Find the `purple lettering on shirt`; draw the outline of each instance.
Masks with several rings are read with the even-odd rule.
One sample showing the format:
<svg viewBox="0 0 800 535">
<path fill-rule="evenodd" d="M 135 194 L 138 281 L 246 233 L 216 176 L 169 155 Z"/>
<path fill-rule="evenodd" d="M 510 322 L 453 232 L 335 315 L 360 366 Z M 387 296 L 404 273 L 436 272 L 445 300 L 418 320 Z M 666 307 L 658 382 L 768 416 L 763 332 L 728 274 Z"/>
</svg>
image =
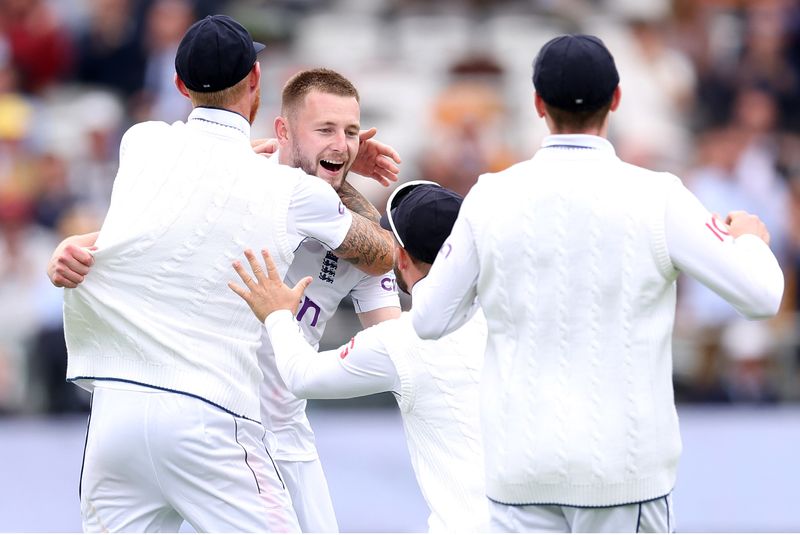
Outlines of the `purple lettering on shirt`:
<svg viewBox="0 0 800 535">
<path fill-rule="evenodd" d="M 396 291 L 396 282 L 394 278 L 390 277 L 384 277 L 380 283 L 383 290 L 390 291 Z"/>
<path fill-rule="evenodd" d="M 304 300 L 296 317 L 297 321 L 301 321 L 305 314 L 308 309 L 310 308 L 314 309 L 314 315 L 312 320 L 310 324 L 314 328 L 317 324 L 318 319 L 321 312 L 321 308 L 308 297 L 304 296 Z"/>
</svg>

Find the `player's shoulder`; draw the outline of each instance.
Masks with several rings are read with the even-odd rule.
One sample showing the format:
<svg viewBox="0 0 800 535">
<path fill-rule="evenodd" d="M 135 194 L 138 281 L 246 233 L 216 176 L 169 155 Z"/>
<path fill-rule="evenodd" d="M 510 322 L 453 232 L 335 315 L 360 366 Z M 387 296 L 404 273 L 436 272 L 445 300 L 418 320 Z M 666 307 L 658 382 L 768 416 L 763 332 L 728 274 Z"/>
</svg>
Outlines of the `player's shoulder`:
<svg viewBox="0 0 800 535">
<path fill-rule="evenodd" d="M 522 178 L 530 177 L 531 173 L 530 168 L 533 164 L 531 159 L 518 162 L 502 170 L 493 172 L 489 172 L 481 174 L 469 192 L 471 194 L 474 192 L 479 195 L 486 195 L 507 194 L 509 188 L 513 182 Z"/>
<path fill-rule="evenodd" d="M 123 142 L 136 139 L 154 141 L 173 130 L 174 126 L 162 121 L 145 121 L 134 124 L 127 129 L 122 138 Z M 184 125 L 178 121 L 177 125 Z"/>
<path fill-rule="evenodd" d="M 276 159 L 271 158 L 258 157 L 263 160 L 263 164 L 269 167 L 272 172 L 278 174 L 283 178 L 291 180 L 297 194 L 320 195 L 336 195 L 335 191 L 330 184 L 318 177 L 308 174 L 301 169 L 278 163 Z"/>
<path fill-rule="evenodd" d="M 666 184 L 678 184 L 682 183 L 681 179 L 676 175 L 670 172 L 650 169 L 627 162 L 619 160 L 622 171 L 637 178 L 641 178 L 645 180 L 650 184 L 654 182 Z"/>
</svg>

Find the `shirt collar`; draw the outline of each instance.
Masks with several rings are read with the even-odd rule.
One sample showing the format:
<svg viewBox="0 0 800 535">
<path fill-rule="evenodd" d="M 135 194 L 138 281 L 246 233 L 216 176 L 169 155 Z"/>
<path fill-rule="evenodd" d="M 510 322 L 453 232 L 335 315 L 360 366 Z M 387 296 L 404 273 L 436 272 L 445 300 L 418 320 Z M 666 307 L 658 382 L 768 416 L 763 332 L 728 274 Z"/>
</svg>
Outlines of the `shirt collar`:
<svg viewBox="0 0 800 535">
<path fill-rule="evenodd" d="M 224 132 L 228 132 L 233 136 L 241 135 L 248 140 L 250 139 L 250 124 L 244 117 L 234 112 L 218 108 L 196 107 L 191 112 L 188 119 L 189 123 L 201 127 L 215 127 Z"/>
<path fill-rule="evenodd" d="M 585 134 L 560 134 L 556 135 L 550 135 L 544 138 L 542 142 L 542 148 L 579 149 L 590 149 L 603 151 L 612 154 L 616 154 L 613 145 L 605 138 L 593 135 Z"/>
</svg>

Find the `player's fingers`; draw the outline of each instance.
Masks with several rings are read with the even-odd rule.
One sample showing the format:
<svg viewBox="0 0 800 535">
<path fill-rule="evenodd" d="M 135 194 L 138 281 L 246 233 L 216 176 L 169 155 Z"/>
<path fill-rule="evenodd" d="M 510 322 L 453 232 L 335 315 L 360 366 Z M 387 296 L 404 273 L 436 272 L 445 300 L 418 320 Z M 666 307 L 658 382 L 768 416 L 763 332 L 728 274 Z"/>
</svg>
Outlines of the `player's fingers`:
<svg viewBox="0 0 800 535">
<path fill-rule="evenodd" d="M 256 285 L 255 281 L 253 279 L 247 272 L 244 268 L 241 262 L 237 260 L 233 262 L 232 266 L 239 276 L 242 281 L 246 286 L 252 290 Z"/>
<path fill-rule="evenodd" d="M 390 184 L 389 180 L 385 178 L 380 174 L 377 173 L 373 174 L 371 178 L 377 182 L 381 185 L 387 188 Z"/>
<path fill-rule="evenodd" d="M 75 282 L 70 278 L 63 275 L 57 272 L 52 279 L 53 285 L 57 287 L 70 288 L 76 288 L 83 278 L 81 277 L 79 281 Z"/>
<path fill-rule="evenodd" d="M 389 186 L 391 182 L 395 182 L 398 180 L 398 176 L 396 173 L 392 173 L 386 170 L 382 169 L 376 169 L 374 173 L 372 178 L 379 182 L 385 186 Z"/>
<path fill-rule="evenodd" d="M 298 302 L 299 302 L 306 289 L 310 285 L 312 281 L 312 277 L 306 276 L 297 283 L 292 290 L 293 293 L 296 297 Z"/>
<path fill-rule="evenodd" d="M 231 290 L 242 298 L 249 303 L 249 292 L 236 284 L 236 283 L 232 282 L 228 282 L 228 286 Z"/>
<path fill-rule="evenodd" d="M 360 143 L 363 143 L 375 136 L 377 132 L 377 128 L 374 128 L 374 127 L 367 130 L 363 130 L 359 132 L 359 135 Z"/>
<path fill-rule="evenodd" d="M 725 222 L 726 224 L 730 225 L 733 219 L 744 215 L 748 215 L 747 211 L 737 210 L 735 211 L 730 211 L 726 217 Z"/>
<path fill-rule="evenodd" d="M 278 143 L 277 139 L 273 138 L 261 138 L 251 142 L 251 146 L 254 152 L 261 155 L 268 157 L 278 150 Z"/>
<path fill-rule="evenodd" d="M 92 266 L 94 263 L 94 255 L 86 248 L 73 245 L 68 245 L 63 251 L 60 256 L 60 258 L 63 262 L 71 267 L 81 265 L 88 267 Z"/>
<path fill-rule="evenodd" d="M 247 249 L 244 253 L 250 265 L 252 271 L 255 277 L 259 284 L 263 283 L 268 279 L 261 264 L 251 249 Z"/>
<path fill-rule="evenodd" d="M 388 145 L 380 144 L 380 151 L 381 155 L 385 157 L 390 159 L 397 164 L 402 163 L 399 153 L 389 146 Z M 399 172 L 399 168 L 395 166 L 394 167 L 396 170 L 393 172 Z"/>
<path fill-rule="evenodd" d="M 70 269 L 60 267 L 56 269 L 56 275 L 65 287 L 73 288 L 80 284 L 84 281 L 84 276 Z"/>
<path fill-rule="evenodd" d="M 268 278 L 273 281 L 281 281 L 281 279 L 276 266 L 268 250 L 265 247 L 261 252 L 264 263 L 266 267 L 267 273 Z"/>
<path fill-rule="evenodd" d="M 89 267 L 73 260 L 65 260 L 63 261 L 59 261 L 56 266 L 56 273 L 69 279 L 74 282 L 78 283 L 83 282 L 83 278 L 87 275 L 90 269 Z"/>
<path fill-rule="evenodd" d="M 386 155 L 382 155 L 376 162 L 377 166 L 384 171 L 384 174 L 389 174 L 395 177 L 400 173 L 400 169 L 396 163 Z"/>
</svg>

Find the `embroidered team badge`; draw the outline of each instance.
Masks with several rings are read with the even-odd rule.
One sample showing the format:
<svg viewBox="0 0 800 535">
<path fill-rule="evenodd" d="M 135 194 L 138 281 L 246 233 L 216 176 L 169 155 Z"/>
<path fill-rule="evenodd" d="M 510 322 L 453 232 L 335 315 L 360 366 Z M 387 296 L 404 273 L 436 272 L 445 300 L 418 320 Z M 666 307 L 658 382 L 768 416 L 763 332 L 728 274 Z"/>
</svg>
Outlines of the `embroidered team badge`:
<svg viewBox="0 0 800 535">
<path fill-rule="evenodd" d="M 319 279 L 330 284 L 333 284 L 338 266 L 338 257 L 329 250 L 323 260 L 319 275 Z"/>
</svg>

